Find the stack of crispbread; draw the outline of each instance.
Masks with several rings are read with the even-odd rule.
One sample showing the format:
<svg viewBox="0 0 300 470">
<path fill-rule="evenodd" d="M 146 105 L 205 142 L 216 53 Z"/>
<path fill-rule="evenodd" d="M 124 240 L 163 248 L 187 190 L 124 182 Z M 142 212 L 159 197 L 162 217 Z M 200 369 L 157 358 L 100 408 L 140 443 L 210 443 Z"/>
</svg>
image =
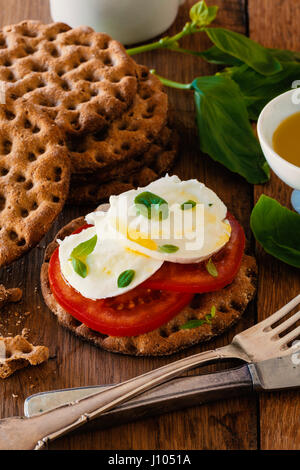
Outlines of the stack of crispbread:
<svg viewBox="0 0 300 470">
<path fill-rule="evenodd" d="M 176 153 L 176 138 L 168 121 L 168 101 L 159 81 L 146 67 L 140 66 L 128 56 L 122 45 L 105 34 L 94 32 L 90 27 L 80 27 L 73 29 L 62 23 L 44 24 L 34 21 L 25 21 L 18 24 L 4 27 L 0 32 L 0 75 L 1 95 L 0 114 L 0 266 L 8 264 L 39 242 L 61 210 L 65 201 L 80 203 L 95 203 L 133 187 L 146 185 L 170 168 Z"/>
</svg>

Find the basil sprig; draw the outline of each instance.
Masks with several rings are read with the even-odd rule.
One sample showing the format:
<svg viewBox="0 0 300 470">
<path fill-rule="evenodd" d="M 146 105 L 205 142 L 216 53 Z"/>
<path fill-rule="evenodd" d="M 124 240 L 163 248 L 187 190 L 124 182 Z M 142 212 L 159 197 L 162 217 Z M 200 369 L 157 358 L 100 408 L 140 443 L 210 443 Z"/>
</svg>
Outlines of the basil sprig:
<svg viewBox="0 0 300 470">
<path fill-rule="evenodd" d="M 250 220 L 250 225 L 253 233 L 258 242 L 262 245 L 265 251 L 280 260 L 294 267 L 300 268 L 300 215 L 282 206 L 275 200 L 263 194 L 253 208 Z"/>
<path fill-rule="evenodd" d="M 123 271 L 120 275 L 119 275 L 117 283 L 119 288 L 124 288 L 128 286 L 132 281 L 135 275 L 135 271 L 131 269 Z"/>
<path fill-rule="evenodd" d="M 192 329 L 203 325 L 204 324 L 210 324 L 212 323 L 212 319 L 215 317 L 216 311 L 216 307 L 214 306 L 212 306 L 210 313 L 205 316 L 205 318 L 201 319 L 198 320 L 198 319 L 188 321 L 188 322 L 180 326 L 179 329 Z"/>
<path fill-rule="evenodd" d="M 97 242 L 97 235 L 86 241 L 81 243 L 72 250 L 71 254 L 69 259 L 72 263 L 73 268 L 76 273 L 83 278 L 87 277 L 88 272 L 88 268 L 86 262 L 87 256 L 93 252 Z"/>
<path fill-rule="evenodd" d="M 266 182 L 269 178 L 269 169 L 257 140 L 253 133 L 249 120 L 257 120 L 259 114 L 266 103 L 276 96 L 290 89 L 292 83 L 299 79 L 300 69 L 300 53 L 286 50 L 266 48 L 244 35 L 222 28 L 210 28 L 210 24 L 215 18 L 217 11 L 217 7 L 207 6 L 204 0 L 193 5 L 190 11 L 190 19 L 180 32 L 171 37 L 168 36 L 149 44 L 128 50 L 129 55 L 159 48 L 166 48 L 173 51 L 195 55 L 213 63 L 230 66 L 214 76 L 196 78 L 192 83 L 186 84 L 176 82 L 159 76 L 164 85 L 185 90 L 194 90 L 199 138 L 201 150 L 230 170 L 244 177 L 249 183 L 258 184 Z M 181 48 L 179 42 L 183 37 L 195 33 L 204 33 L 212 40 L 213 46 L 206 50 L 200 52 Z"/>
<path fill-rule="evenodd" d="M 157 195 L 148 191 L 146 191 L 141 193 L 136 196 L 134 202 L 136 206 L 138 212 L 149 219 L 153 218 L 159 218 L 159 220 L 163 220 L 167 218 L 169 214 L 168 203 L 164 199 Z"/>
<path fill-rule="evenodd" d="M 212 260 L 212 258 L 210 258 L 208 262 L 206 264 L 206 269 L 209 274 L 214 277 L 218 277 L 218 272 L 216 267 Z"/>
</svg>

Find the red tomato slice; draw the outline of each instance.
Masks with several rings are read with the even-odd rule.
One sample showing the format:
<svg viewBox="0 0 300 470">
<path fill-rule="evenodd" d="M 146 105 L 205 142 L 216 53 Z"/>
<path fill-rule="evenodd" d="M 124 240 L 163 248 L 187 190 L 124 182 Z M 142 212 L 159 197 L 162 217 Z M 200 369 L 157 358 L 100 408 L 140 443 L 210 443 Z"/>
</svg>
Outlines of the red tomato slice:
<svg viewBox="0 0 300 470">
<path fill-rule="evenodd" d="M 85 324 L 92 329 L 101 333 L 114 336 L 134 336 L 154 330 L 171 319 L 191 301 L 193 295 L 166 291 L 154 290 L 140 286 L 124 294 L 115 297 L 99 300 L 92 300 L 84 297 L 66 282 L 63 277 L 61 272 L 58 253 L 59 248 L 57 248 L 51 258 L 49 266 L 49 279 L 51 290 L 58 303 L 70 314 L 75 318 Z"/>
<path fill-rule="evenodd" d="M 219 290 L 232 282 L 240 267 L 245 245 L 245 235 L 243 229 L 234 217 L 229 212 L 226 217 L 229 221 L 232 229 L 230 239 L 223 249 L 211 258 L 218 272 L 218 276 L 214 277 L 207 271 L 206 266 L 207 260 L 201 263 L 187 264 L 182 264 L 165 262 L 158 271 L 143 283 L 143 286 L 153 289 L 159 289 L 178 292 L 201 293 Z"/>
</svg>

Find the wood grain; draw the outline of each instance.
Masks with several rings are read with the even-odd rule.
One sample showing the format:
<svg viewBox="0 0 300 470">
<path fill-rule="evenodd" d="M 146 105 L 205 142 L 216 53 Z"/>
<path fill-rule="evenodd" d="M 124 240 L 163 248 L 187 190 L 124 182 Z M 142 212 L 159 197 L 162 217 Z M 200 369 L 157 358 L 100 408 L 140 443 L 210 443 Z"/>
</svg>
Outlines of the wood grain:
<svg viewBox="0 0 300 470">
<path fill-rule="evenodd" d="M 24 298 L 20 305 L 9 307 L 1 313 L 0 334 L 17 334 L 25 327 L 30 329 L 30 339 L 35 343 L 49 345 L 52 358 L 48 363 L 39 367 L 21 371 L 10 379 L 0 383 L 0 417 L 23 414 L 23 400 L 29 395 L 39 391 L 101 383 L 111 383 L 127 379 L 169 362 L 171 358 L 133 358 L 107 353 L 81 341 L 57 325 L 55 318 L 44 305 L 40 291 L 39 274 L 44 248 L 60 227 L 72 219 L 88 212 L 91 208 L 68 207 L 64 209 L 49 233 L 36 249 L 7 269 L 0 272 L 0 281 L 11 287 L 18 285 L 24 289 Z M 244 397 L 188 409 L 102 431 L 68 436 L 52 444 L 51 449 L 243 449 L 271 448 L 274 435 L 284 436 L 285 448 L 295 447 L 295 427 L 293 437 L 288 427 L 296 410 L 296 395 L 287 394 L 285 409 L 286 421 L 281 425 L 277 415 L 272 416 L 271 409 L 279 403 L 281 396 L 273 394 L 261 400 L 262 433 L 259 428 L 258 399 L 254 397 Z M 192 95 L 187 92 L 168 90 L 171 105 L 181 119 L 181 159 L 174 171 L 183 179 L 193 177 L 198 178 L 218 193 L 244 226 L 249 242 L 249 250 L 253 252 L 254 245 L 249 226 L 249 217 L 253 202 L 253 187 L 237 176 L 199 152 Z M 296 272 L 258 250 L 261 278 L 258 301 L 260 319 L 297 293 Z M 213 74 L 218 69 L 194 57 L 181 55 L 165 51 L 155 51 L 136 57 L 139 62 L 156 69 L 161 75 L 186 83 L 199 75 Z M 0 24 L 17 22 L 26 18 L 40 19 L 46 22 L 50 21 L 48 2 L 41 0 L 0 0 Z M 262 41 L 272 42 L 272 37 L 259 15 L 267 14 L 280 48 L 284 46 L 280 41 L 285 24 L 274 8 L 268 9 L 270 1 L 252 0 L 249 4 L 249 12 L 257 23 L 250 21 L 251 35 Z M 217 24 L 244 33 L 248 31 L 247 0 L 212 0 L 207 3 L 220 5 Z M 208 345 L 195 347 L 190 350 L 173 356 L 174 360 L 191 353 L 224 345 L 238 332 L 252 325 L 256 320 L 256 306 L 254 301 L 238 325 L 222 336 Z M 288 202 L 288 192 L 285 186 L 273 178 L 271 183 L 262 188 L 255 189 L 255 198 L 261 190 L 275 196 L 283 202 Z M 205 36 L 195 35 L 184 39 L 183 47 L 199 50 L 206 48 L 210 44 Z M 188 0 L 181 9 L 175 24 L 171 27 L 170 34 L 181 29 L 188 17 L 188 10 L 195 0 Z M 299 12 L 291 19 L 296 36 L 296 25 L 300 18 Z M 289 7 L 294 1 L 280 1 L 287 4 L 284 11 L 288 12 Z M 293 43 L 299 50 L 299 44 Z"/>
<path fill-rule="evenodd" d="M 269 47 L 297 50 L 300 51 L 299 23 L 300 15 L 300 3 L 287 0 L 262 0 L 258 2 L 254 0 L 249 0 L 249 16 L 250 20 L 249 29 L 250 37 Z M 300 449 L 300 406 L 299 393 L 268 394 L 260 398 L 260 420 L 261 424 L 260 441 L 261 449 Z M 261 247 L 257 246 L 257 259 L 259 264 L 258 319 L 262 320 L 279 308 L 300 292 L 300 278 L 298 270 L 276 260 L 264 252 Z M 291 190 L 272 173 L 270 182 L 263 186 L 254 187 L 255 202 L 262 193 L 274 198 L 284 205 L 290 208 L 290 200 Z"/>
</svg>

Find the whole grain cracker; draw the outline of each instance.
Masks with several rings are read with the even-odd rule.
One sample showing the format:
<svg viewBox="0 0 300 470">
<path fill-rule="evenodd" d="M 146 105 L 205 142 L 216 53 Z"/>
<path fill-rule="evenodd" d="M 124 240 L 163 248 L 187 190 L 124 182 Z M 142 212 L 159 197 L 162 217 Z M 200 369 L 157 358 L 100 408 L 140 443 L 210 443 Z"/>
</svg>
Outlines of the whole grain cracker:
<svg viewBox="0 0 300 470">
<path fill-rule="evenodd" d="M 66 140 L 72 164 L 72 174 L 84 174 L 98 171 L 102 176 L 102 181 L 113 179 L 111 173 L 118 172 L 121 166 L 129 162 L 136 165 L 141 164 L 141 156 L 160 133 L 167 121 L 168 99 L 158 78 L 151 74 L 146 67 L 138 66 L 139 81 L 138 92 L 130 109 L 113 122 L 105 129 L 94 134 L 90 133 L 82 137 L 75 138 L 71 136 Z"/>
<path fill-rule="evenodd" d="M 78 134 L 92 130 L 104 128 L 108 122 L 123 113 L 132 102 L 137 89 L 136 64 L 127 54 L 123 46 L 105 34 L 95 32 L 91 27 L 83 26 L 72 29 L 64 23 L 44 24 L 38 21 L 26 20 L 18 24 L 6 26 L 0 31 L 0 79 L 5 85 L 7 102 L 16 102 L 23 98 L 43 108 L 66 133 Z"/>
<path fill-rule="evenodd" d="M 196 294 L 190 304 L 187 306 L 167 323 L 148 333 L 130 337 L 118 337 L 105 335 L 92 330 L 66 312 L 57 302 L 50 289 L 48 275 L 49 261 L 54 251 L 58 246 L 57 239 L 62 240 L 84 224 L 86 220 L 82 217 L 74 220 L 60 230 L 52 243 L 47 247 L 41 272 L 41 286 L 44 299 L 48 307 L 56 316 L 59 323 L 82 339 L 86 340 L 107 351 L 139 356 L 152 356 L 169 355 L 196 344 L 207 341 L 227 330 L 239 319 L 254 296 L 256 290 L 257 268 L 255 259 L 244 254 L 240 268 L 233 282 L 219 291 L 202 294 Z M 179 329 L 188 321 L 196 319 L 204 319 L 207 314 L 211 312 L 213 305 L 216 309 L 216 313 L 211 323 L 191 329 Z M 98 210 L 107 210 L 108 204 L 98 207 Z"/>
<path fill-rule="evenodd" d="M 34 346 L 30 343 L 21 335 L 18 335 L 14 337 L 0 337 L 0 378 L 4 379 L 12 375 L 15 371 L 26 367 L 30 365 L 37 365 L 48 360 L 49 356 L 49 351 L 47 347 L 43 346 Z"/>
<path fill-rule="evenodd" d="M 178 147 L 178 136 L 176 132 L 167 127 L 162 130 L 160 137 L 153 143 L 145 154 L 140 156 L 140 161 L 137 159 L 123 165 L 119 164 L 118 173 L 124 175 L 109 181 L 103 182 L 103 176 L 101 173 L 93 175 L 84 175 L 81 181 L 78 176 L 71 179 L 71 184 L 68 199 L 68 204 L 96 204 L 107 199 L 112 195 L 117 195 L 140 186 L 145 186 L 170 170 L 176 158 Z"/>
<path fill-rule="evenodd" d="M 12 106 L 0 105 L 0 267 L 9 264 L 38 243 L 47 232 L 55 218 L 60 213 L 68 193 L 70 174 L 70 164 L 67 152 L 60 130 L 47 116 L 42 114 L 34 105 L 20 102 Z"/>
<path fill-rule="evenodd" d="M 20 301 L 22 297 L 22 290 L 19 288 L 12 288 L 8 289 L 2 284 L 0 284 L 0 309 L 4 307 L 7 303 L 15 303 Z"/>
</svg>

